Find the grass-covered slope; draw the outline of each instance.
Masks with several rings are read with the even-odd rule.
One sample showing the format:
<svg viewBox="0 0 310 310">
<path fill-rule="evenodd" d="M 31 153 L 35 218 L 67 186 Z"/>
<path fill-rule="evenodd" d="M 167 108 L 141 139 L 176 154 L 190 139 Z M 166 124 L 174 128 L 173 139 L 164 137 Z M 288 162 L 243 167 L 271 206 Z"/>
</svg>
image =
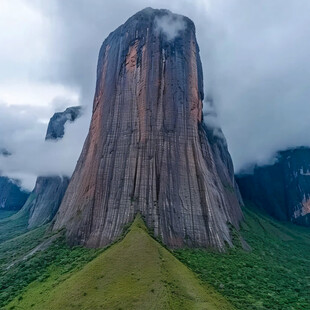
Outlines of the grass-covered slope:
<svg viewBox="0 0 310 310">
<path fill-rule="evenodd" d="M 253 250 L 247 253 L 239 247 L 230 250 L 225 254 L 214 253 L 203 250 L 186 249 L 175 251 L 177 257 L 199 275 L 201 279 L 210 284 L 231 301 L 237 309 L 244 310 L 303 310 L 310 309 L 310 229 L 305 228 L 286 222 L 281 223 L 261 213 L 256 209 L 244 208 L 245 221 L 242 225 L 241 234 Z"/>
<path fill-rule="evenodd" d="M 27 232 L 27 229 L 28 219 L 27 215 L 23 216 L 19 216 L 18 213 L 11 213 L 3 211 L 0 211 L 0 244 L 15 237 Z"/>
<path fill-rule="evenodd" d="M 46 234 L 46 226 L 28 232 L 21 218 L 16 216 L 0 221 L 0 230 L 3 235 L 0 239 L 0 309 L 37 309 L 44 310 L 63 309 L 195 309 L 231 309 L 223 297 L 224 295 L 238 310 L 303 310 L 310 309 L 310 230 L 288 223 L 280 223 L 252 208 L 244 208 L 245 220 L 242 226 L 241 233 L 253 250 L 246 252 L 238 246 L 224 254 L 216 253 L 200 249 L 184 249 L 172 252 L 179 260 L 148 235 L 141 219 L 137 220 L 124 239 L 105 250 L 96 250 L 79 247 L 70 248 L 62 237 L 55 239 L 49 247 L 27 257 L 37 246 L 49 240 L 50 236 Z M 216 289 L 221 295 L 214 292 L 210 285 Z M 180 261 L 189 267 L 192 271 L 186 268 Z M 193 274 L 199 276 L 200 282 Z"/>
<path fill-rule="evenodd" d="M 22 210 L 15 214 L 0 212 L 0 309 L 4 309 L 3 307 L 9 303 L 12 299 L 18 295 L 31 283 L 36 280 L 41 281 L 49 277 L 53 269 L 57 270 L 57 276 L 60 277 L 68 274 L 83 266 L 98 254 L 101 250 L 96 250 L 86 249 L 79 247 L 70 248 L 66 243 L 63 237 L 58 234 L 53 236 L 46 232 L 47 226 L 42 226 L 36 229 L 32 230 L 27 229 L 28 223 L 28 214 Z"/>
<path fill-rule="evenodd" d="M 81 310 L 112 309 L 157 309 L 197 309 L 224 310 L 233 308 L 224 298 L 208 285 L 201 283 L 192 271 L 175 258 L 172 254 L 149 235 L 141 219 L 138 217 L 123 240 L 113 245 L 80 270 L 60 278 L 56 267 L 52 268 L 50 277 L 42 282 L 38 281 L 31 284 L 25 292 L 8 305 L 6 309 L 35 309 L 40 310 L 44 309 L 55 310 L 77 309 Z"/>
<path fill-rule="evenodd" d="M 35 252 L 38 247 L 46 244 L 49 240 L 45 235 L 45 231 L 46 227 L 41 227 L 6 242 L 0 245 L 0 309 L 9 309 L 5 306 L 15 297 L 19 295 L 26 289 L 28 285 L 34 281 L 42 284 L 53 275 L 55 283 L 75 272 L 97 256 L 99 250 L 87 249 L 79 247 L 71 248 L 67 245 L 63 237 L 61 237 L 56 240 L 46 248 L 45 247 Z"/>
</svg>

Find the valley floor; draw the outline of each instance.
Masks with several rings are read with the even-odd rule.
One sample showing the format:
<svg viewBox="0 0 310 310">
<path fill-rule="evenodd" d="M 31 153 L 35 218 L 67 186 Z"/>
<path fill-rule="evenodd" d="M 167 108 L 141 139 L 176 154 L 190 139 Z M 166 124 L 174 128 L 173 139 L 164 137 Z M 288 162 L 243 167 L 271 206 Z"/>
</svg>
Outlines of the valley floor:
<svg viewBox="0 0 310 310">
<path fill-rule="evenodd" d="M 226 297 L 237 309 L 300 310 L 310 309 L 310 229 L 302 227 L 289 223 L 280 223 L 248 206 L 244 210 L 245 220 L 241 228 L 242 235 L 252 249 L 250 252 L 245 252 L 240 245 L 224 254 L 214 253 L 203 250 L 180 250 L 175 252 L 176 257 L 193 270 L 204 281 L 210 284 Z"/>
<path fill-rule="evenodd" d="M 289 309 L 310 309 L 310 270 L 309 266 L 310 252 L 310 230 L 290 224 L 277 222 L 249 207 L 244 210 L 245 220 L 242 226 L 241 233 L 253 250 L 249 252 L 244 251 L 236 240 L 236 247 L 223 254 L 197 249 L 184 249 L 171 252 L 164 247 L 150 236 L 141 219 L 137 219 L 123 239 L 104 250 L 87 249 L 79 247 L 68 248 L 62 235 L 55 235 L 52 243 L 48 246 L 36 247 L 40 244 L 46 244 L 51 237 L 44 226 L 32 231 L 27 230 L 22 218 L 12 216 L 0 219 L 0 309 L 62 309 L 187 309 L 258 309 L 284 310 Z"/>
</svg>

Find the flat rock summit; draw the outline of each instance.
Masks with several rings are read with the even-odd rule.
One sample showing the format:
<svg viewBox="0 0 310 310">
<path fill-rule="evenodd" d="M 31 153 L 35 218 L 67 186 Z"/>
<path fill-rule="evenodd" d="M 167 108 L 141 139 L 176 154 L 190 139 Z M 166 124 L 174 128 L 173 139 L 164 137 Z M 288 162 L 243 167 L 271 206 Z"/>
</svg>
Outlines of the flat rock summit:
<svg viewBox="0 0 310 310">
<path fill-rule="evenodd" d="M 65 228 L 68 241 L 72 244 L 80 244 L 90 247 L 101 247 L 113 242 L 121 235 L 126 225 L 133 221 L 137 214 L 141 214 L 146 224 L 163 243 L 172 248 L 187 246 L 192 247 L 212 247 L 221 251 L 225 249 L 226 244 L 232 245 L 230 226 L 237 228 L 242 217 L 238 189 L 234 179 L 233 165 L 224 139 L 214 135 L 214 130 L 204 123 L 202 111 L 204 98 L 202 66 L 193 22 L 189 19 L 166 10 L 156 10 L 147 8 L 134 15 L 107 37 L 100 49 L 97 71 L 97 80 L 90 129 L 75 170 L 53 224 L 53 230 Z"/>
</svg>

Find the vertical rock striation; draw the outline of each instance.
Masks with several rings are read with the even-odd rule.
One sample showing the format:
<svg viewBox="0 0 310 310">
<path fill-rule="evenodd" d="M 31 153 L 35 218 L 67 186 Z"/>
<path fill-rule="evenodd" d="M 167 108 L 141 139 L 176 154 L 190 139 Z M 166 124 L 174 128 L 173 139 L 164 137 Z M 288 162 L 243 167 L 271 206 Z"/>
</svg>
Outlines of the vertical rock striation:
<svg viewBox="0 0 310 310">
<path fill-rule="evenodd" d="M 304 147 L 278 152 L 277 160 L 274 164 L 255 168 L 252 174 L 237 175 L 237 179 L 242 195 L 245 199 L 250 201 L 269 214 L 277 219 L 284 221 L 289 221 L 306 226 L 310 226 L 310 148 Z"/>
<path fill-rule="evenodd" d="M 81 244 L 91 247 L 99 247 L 108 244 L 120 236 L 125 225 L 134 219 L 136 213 L 141 213 L 146 223 L 163 242 L 172 248 L 184 246 L 213 247 L 223 251 L 226 243 L 232 245 L 228 222 L 237 227 L 242 216 L 235 188 L 232 163 L 227 148 L 218 141 L 214 141 L 214 146 L 209 145 L 213 135 L 208 134 L 202 118 L 203 82 L 201 61 L 195 35 L 195 27 L 192 21 L 185 17 L 173 14 L 165 10 L 155 10 L 148 8 L 138 13 L 109 35 L 100 49 L 97 72 L 97 82 L 90 128 L 82 152 L 60 208 L 55 218 L 54 229 L 66 228 L 68 240 L 73 244 Z"/>
<path fill-rule="evenodd" d="M 45 224 L 51 221 L 57 212 L 69 183 L 69 178 L 64 176 L 65 177 L 55 176 L 51 176 L 47 177 L 38 177 L 36 183 L 35 187 L 28 199 L 26 204 L 29 214 L 28 227 L 31 228 L 37 227 Z"/>
<path fill-rule="evenodd" d="M 70 178 L 66 176 L 42 176 L 37 178 L 35 187 L 25 204 L 22 211 L 26 211 L 29 212 L 28 228 L 33 228 L 47 223 L 52 220 L 58 210 L 59 207 L 68 185 Z M 57 140 L 62 138 L 65 133 L 65 125 L 68 121 L 73 122 L 80 114 L 81 107 L 71 107 L 62 112 L 55 113 L 50 120 L 47 131 L 45 140 Z"/>
</svg>

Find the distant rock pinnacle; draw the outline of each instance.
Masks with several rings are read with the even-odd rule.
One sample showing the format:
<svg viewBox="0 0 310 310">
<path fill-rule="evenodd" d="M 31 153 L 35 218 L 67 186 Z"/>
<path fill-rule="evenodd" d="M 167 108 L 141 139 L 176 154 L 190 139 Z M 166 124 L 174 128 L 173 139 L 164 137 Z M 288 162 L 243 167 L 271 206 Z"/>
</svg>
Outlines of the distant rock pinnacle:
<svg viewBox="0 0 310 310">
<path fill-rule="evenodd" d="M 41 176 L 37 178 L 35 187 L 25 204 L 21 212 L 26 210 L 29 214 L 28 227 L 33 228 L 50 222 L 54 217 L 57 212 L 70 180 L 69 176 L 59 176 Z M 76 118 L 80 116 L 81 107 L 72 107 L 68 108 L 63 112 L 59 112 L 54 114 L 49 123 L 46 135 L 46 140 L 57 140 L 63 138 L 65 131 L 65 124 L 68 122 L 72 122 L 76 120 Z"/>
</svg>

